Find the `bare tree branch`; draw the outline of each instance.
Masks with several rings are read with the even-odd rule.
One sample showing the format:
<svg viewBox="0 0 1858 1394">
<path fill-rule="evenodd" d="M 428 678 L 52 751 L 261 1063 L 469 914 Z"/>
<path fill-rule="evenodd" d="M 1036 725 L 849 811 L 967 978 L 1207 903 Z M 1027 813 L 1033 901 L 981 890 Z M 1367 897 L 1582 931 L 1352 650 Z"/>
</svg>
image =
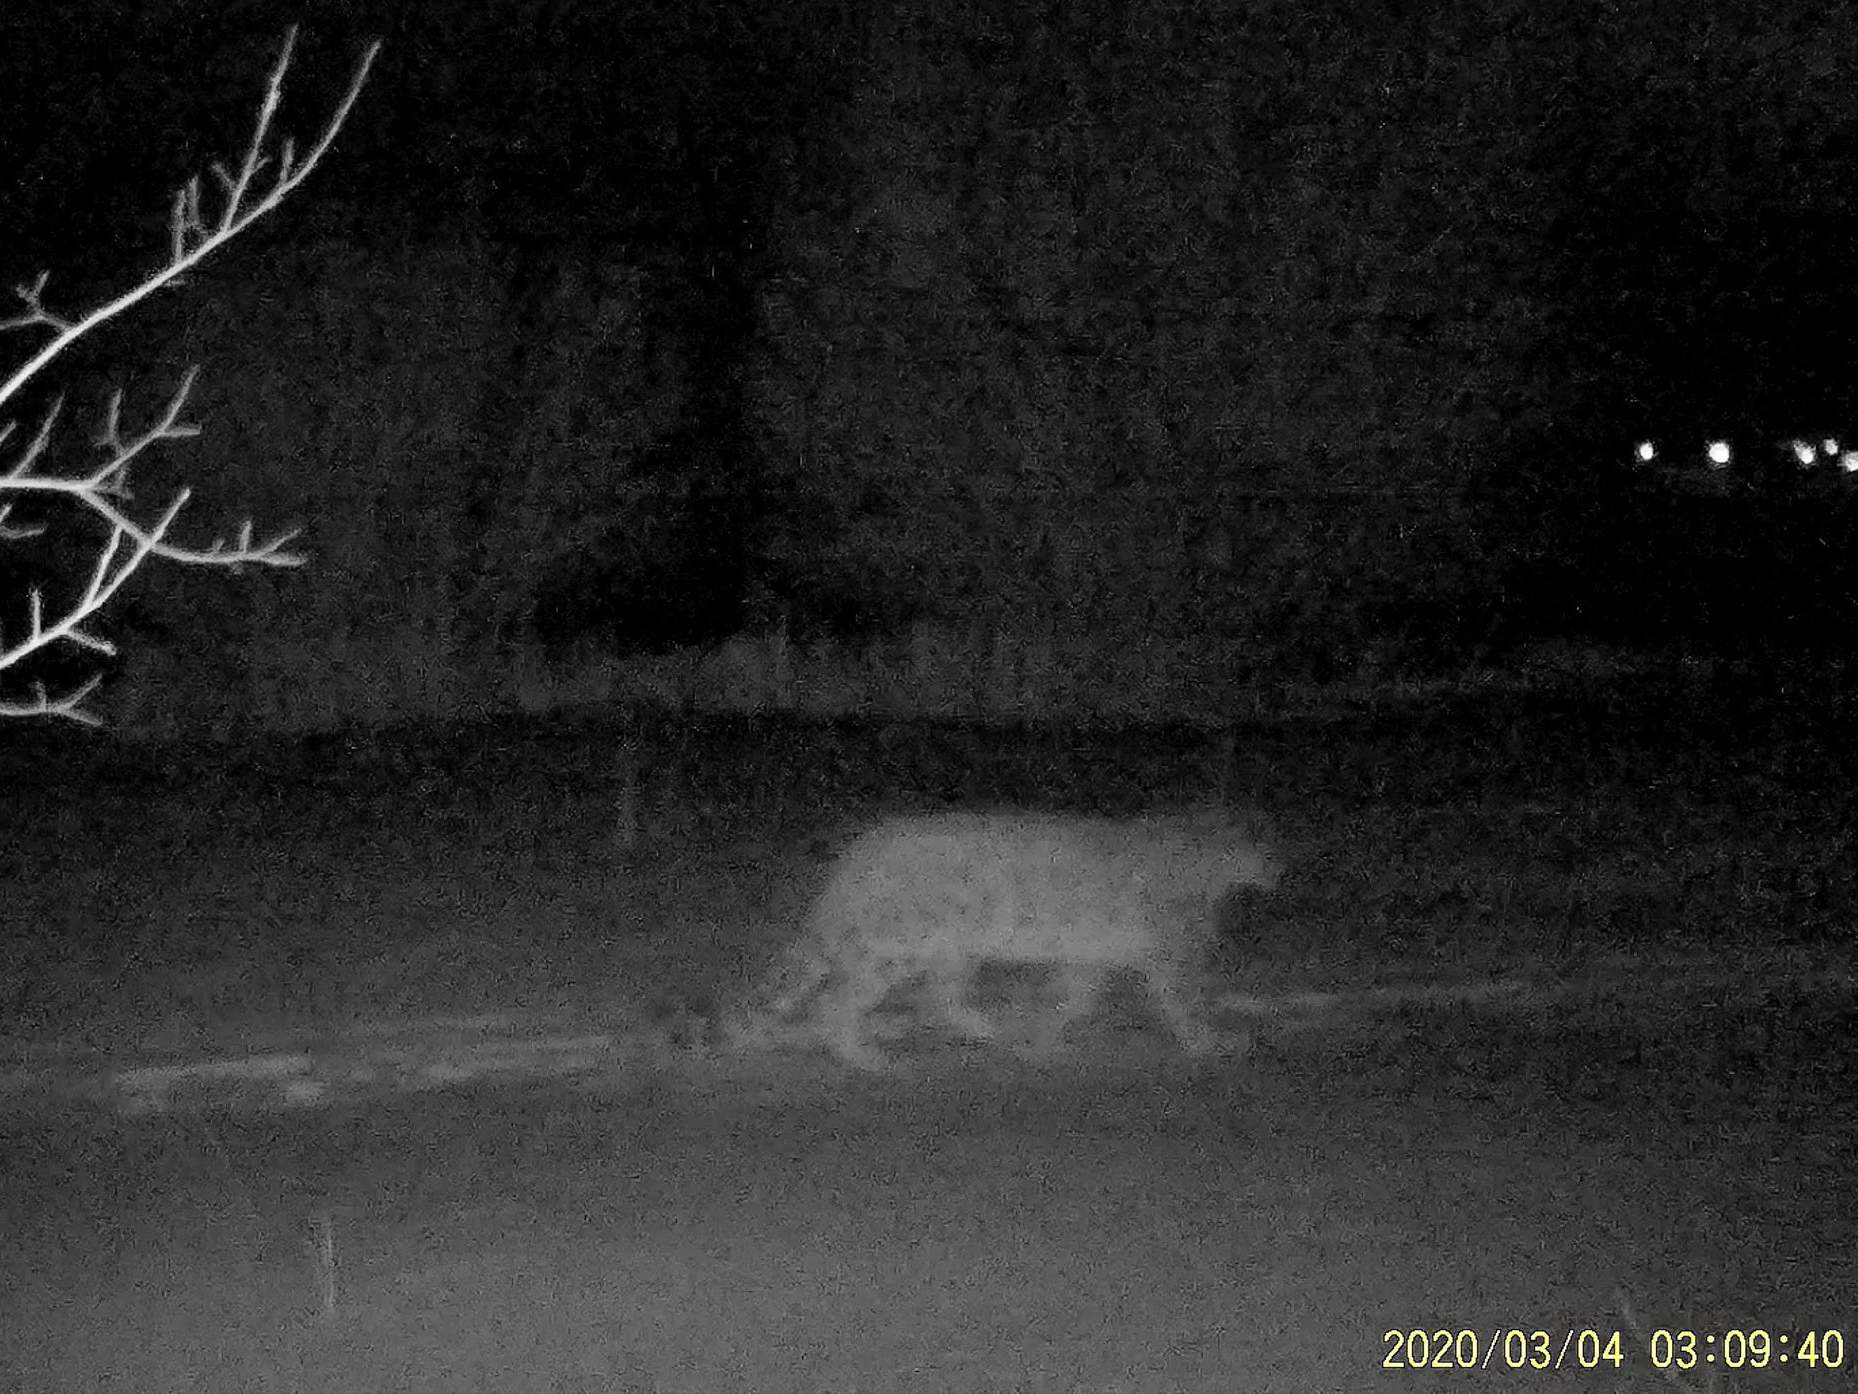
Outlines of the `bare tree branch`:
<svg viewBox="0 0 1858 1394">
<path fill-rule="evenodd" d="M 0 473 L 0 495 L 36 493 L 67 496 L 111 529 L 80 598 L 61 616 L 47 622 L 41 590 L 29 592 L 27 633 L 9 646 L 0 632 L 0 672 L 55 643 L 64 642 L 112 656 L 116 647 L 84 627 L 147 558 L 238 570 L 247 563 L 279 567 L 302 566 L 307 558 L 287 547 L 298 536 L 294 530 L 254 543 L 252 521 L 242 521 L 233 543 L 217 537 L 202 548 L 168 542 L 167 535 L 192 492 L 181 488 L 152 526 L 139 523 L 120 506 L 132 502 L 128 468 L 151 444 L 199 435 L 199 427 L 180 419 L 198 372 L 197 365 L 183 376 L 160 419 L 139 435 L 125 439 L 121 425 L 122 390 L 113 393 L 96 443 L 105 462 L 88 475 L 50 475 L 35 472 L 62 407 L 62 396 L 50 405 L 31 440 Z M 53 337 L 0 385 L 0 410 L 72 343 L 169 285 L 282 202 L 315 169 L 349 116 L 382 44 L 369 44 L 341 101 L 307 155 L 299 161 L 291 138 L 281 138 L 275 158 L 265 153 L 297 36 L 295 26 L 289 28 L 269 77 L 250 141 L 236 170 L 215 161 L 210 168 L 219 186 L 217 217 L 208 215 L 197 175 L 176 191 L 172 204 L 168 261 L 136 286 L 73 319 L 57 313 L 43 303 L 49 272 L 15 288 L 22 311 L 0 322 L 0 330 L 48 329 Z M 33 703 L 0 703 L 0 718 L 52 715 L 97 725 L 79 706 L 101 680 L 95 677 L 71 692 L 53 699 L 35 682 Z M 0 541 L 25 539 L 44 532 L 43 523 L 9 523 L 13 502 L 0 502 Z M 11 438 L 15 421 L 0 422 L 0 446 Z"/>
</svg>

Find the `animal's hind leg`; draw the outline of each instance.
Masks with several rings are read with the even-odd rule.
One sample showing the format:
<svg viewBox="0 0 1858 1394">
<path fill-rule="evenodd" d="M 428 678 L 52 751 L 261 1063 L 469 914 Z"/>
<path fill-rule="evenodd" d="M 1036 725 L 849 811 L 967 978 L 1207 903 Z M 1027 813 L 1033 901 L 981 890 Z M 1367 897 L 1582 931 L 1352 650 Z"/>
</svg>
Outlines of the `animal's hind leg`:
<svg viewBox="0 0 1858 1394">
<path fill-rule="evenodd" d="M 884 1054 L 871 1046 L 870 1014 L 902 980 L 895 965 L 883 959 L 866 959 L 851 969 L 837 991 L 826 994 L 818 1016 L 821 1039 L 840 1059 L 855 1067 L 868 1070 L 883 1070 L 889 1063 Z"/>
<path fill-rule="evenodd" d="M 996 1038 L 999 1031 L 993 1018 L 969 1005 L 967 997 L 970 980 L 969 966 L 963 962 L 955 962 L 936 968 L 925 990 L 932 1000 L 937 1014 L 950 1030 L 967 1040 L 989 1042 Z"/>
</svg>

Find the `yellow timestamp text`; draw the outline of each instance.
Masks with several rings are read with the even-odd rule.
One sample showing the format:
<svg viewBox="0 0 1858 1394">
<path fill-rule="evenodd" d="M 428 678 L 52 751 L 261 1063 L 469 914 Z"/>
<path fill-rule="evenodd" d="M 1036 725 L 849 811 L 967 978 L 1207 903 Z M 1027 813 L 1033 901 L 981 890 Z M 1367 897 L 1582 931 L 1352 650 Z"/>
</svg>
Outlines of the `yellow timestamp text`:
<svg viewBox="0 0 1858 1394">
<path fill-rule="evenodd" d="M 1787 1367 L 1832 1371 L 1846 1367 L 1846 1339 L 1841 1329 L 1782 1331 L 1756 1327 L 1701 1330 L 1658 1328 L 1646 1333 L 1604 1328 L 1566 1328 L 1562 1329 L 1413 1327 L 1384 1330 L 1382 1368 L 1397 1371 L 1436 1370 L 1536 1371 L 1570 1369 L 1622 1369 L 1643 1359 L 1660 1371 L 1681 1372 L 1710 1367 L 1733 1370 L 1757 1370 Z"/>
<path fill-rule="evenodd" d="M 1710 1330 L 1654 1328 L 1648 1335 L 1649 1358 L 1656 1369 L 1683 1372 L 1706 1366 L 1732 1370 L 1754 1370 L 1790 1366 L 1829 1370 L 1843 1369 L 1847 1361 L 1844 1333 L 1836 1328 L 1796 1331 L 1753 1327 Z"/>
</svg>

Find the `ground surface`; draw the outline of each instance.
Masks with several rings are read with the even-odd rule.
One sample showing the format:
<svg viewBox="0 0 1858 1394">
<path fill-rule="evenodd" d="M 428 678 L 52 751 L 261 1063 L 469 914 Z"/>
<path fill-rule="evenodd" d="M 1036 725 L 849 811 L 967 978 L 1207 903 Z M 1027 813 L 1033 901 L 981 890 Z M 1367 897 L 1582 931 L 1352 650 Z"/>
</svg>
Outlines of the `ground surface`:
<svg viewBox="0 0 1858 1394">
<path fill-rule="evenodd" d="M 1858 1133 L 1852 988 L 1854 755 L 1837 712 L 1783 717 L 1664 695 L 1246 728 L 1226 748 L 1188 732 L 1080 736 L 724 723 L 647 736 L 596 726 L 501 726 L 230 752 L 13 746 L 1 751 L 0 1074 L 54 1079 L 0 1111 L 0 1388 L 212 1390 L 1333 1390 L 1552 1379 L 1565 1388 L 1668 1388 L 1643 1335 L 1655 1326 L 1838 1330 L 1855 1345 L 1851 1155 Z M 1219 972 L 1264 1013 L 1249 1057 L 1188 1067 L 1148 1024 L 1113 1006 L 1047 1068 L 929 1042 L 888 1078 L 851 1075 L 804 1049 L 723 1059 L 675 1046 L 779 954 L 839 832 L 899 807 L 1002 805 L 1109 813 L 1210 796 L 1262 805 L 1278 822 L 1292 870 L 1279 894 L 1236 914 Z M 301 1097 L 296 1110 L 170 1099 L 171 1112 L 125 1117 L 123 1096 L 61 1087 L 246 1059 L 302 1039 L 311 1072 L 400 1028 L 399 1068 Z M 1389 1330 L 1497 1331 L 1622 1331 L 1621 1364 L 1576 1374 L 1388 1372 Z M 568 1030 L 573 1049 L 514 1054 L 464 1088 L 458 1015 Z M 1289 1013 L 1289 1003 L 1401 981 L 1449 989 L 1364 1015 Z M 1513 973 L 1582 989 L 1467 1009 L 1475 984 Z M 1732 1374 L 1722 1388 L 1832 1388 L 1854 1377 L 1845 1369 Z"/>
<path fill-rule="evenodd" d="M 1308 1390 L 1459 1387 L 1466 1379 L 1651 1390 L 1669 1386 L 1650 1366 L 1653 1327 L 1836 1329 L 1854 1343 L 1842 1373 L 1771 1370 L 1734 1376 L 1724 1388 L 1833 1389 L 1858 1360 L 1850 1156 L 1858 1139 L 1858 1059 L 1850 993 L 1776 999 L 1758 1010 L 1621 1014 L 1588 1008 L 1557 1025 L 1508 1016 L 1410 1014 L 1404 1038 L 1307 1032 L 1266 1042 L 1246 1062 L 1192 1069 L 1146 1032 L 1089 1029 L 1065 1064 L 1032 1070 L 993 1057 L 930 1049 L 872 1080 L 801 1058 L 692 1076 L 424 1095 L 362 1109 L 136 1120 L 14 1116 L 0 1135 L 8 1245 L 0 1256 L 0 1386 L 22 1390 Z M 1622 1335 L 1620 1367 L 1563 1374 L 1385 1372 L 1385 1332 L 1476 1331 L 1479 1357 L 1509 1327 Z M 327 1235 L 336 1261 L 330 1312 L 311 1241 Z"/>
</svg>

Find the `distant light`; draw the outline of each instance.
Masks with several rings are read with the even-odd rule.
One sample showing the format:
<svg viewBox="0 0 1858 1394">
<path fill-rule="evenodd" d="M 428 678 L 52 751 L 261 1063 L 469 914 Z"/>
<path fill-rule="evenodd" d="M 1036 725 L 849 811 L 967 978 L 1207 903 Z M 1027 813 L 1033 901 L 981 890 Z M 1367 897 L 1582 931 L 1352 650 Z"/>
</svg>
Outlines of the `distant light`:
<svg viewBox="0 0 1858 1394">
<path fill-rule="evenodd" d="M 1823 460 L 1832 463 L 1846 474 L 1858 474 L 1858 446 L 1844 445 L 1838 437 L 1827 435 L 1818 438 L 1790 437 L 1780 442 L 1779 446 L 1803 470 L 1812 469 Z M 1714 473 L 1731 467 L 1735 457 L 1734 446 L 1728 438 L 1713 438 L 1705 442 L 1703 452 L 1705 467 Z M 1650 439 L 1640 439 L 1632 447 L 1633 460 L 1640 465 L 1650 465 L 1660 460 L 1661 453 L 1656 442 Z"/>
</svg>

